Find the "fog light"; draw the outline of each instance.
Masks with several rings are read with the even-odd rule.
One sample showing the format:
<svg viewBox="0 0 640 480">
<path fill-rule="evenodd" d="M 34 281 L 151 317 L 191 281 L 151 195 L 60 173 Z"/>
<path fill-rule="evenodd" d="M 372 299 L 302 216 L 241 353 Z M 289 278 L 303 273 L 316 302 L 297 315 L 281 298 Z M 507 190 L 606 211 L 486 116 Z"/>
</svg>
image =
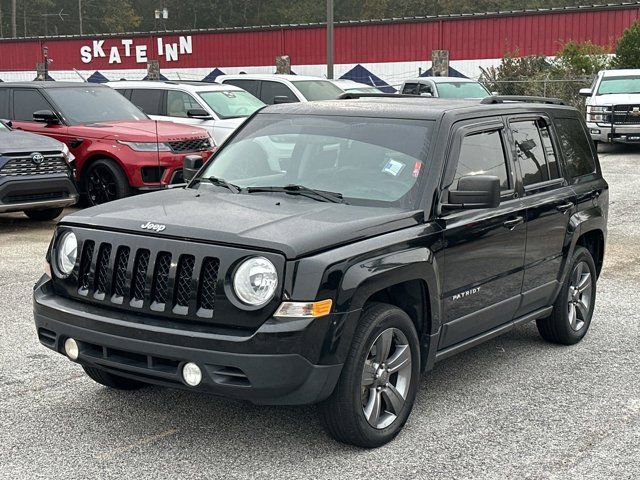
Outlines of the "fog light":
<svg viewBox="0 0 640 480">
<path fill-rule="evenodd" d="M 182 375 L 185 382 L 187 384 L 194 387 L 200 384 L 202 380 L 202 374 L 201 370 L 195 363 L 189 362 L 184 365 L 182 369 Z"/>
<path fill-rule="evenodd" d="M 79 355 L 79 348 L 77 342 L 72 338 L 67 338 L 64 344 L 64 349 L 67 356 L 72 360 L 77 360 Z"/>
<path fill-rule="evenodd" d="M 590 129 L 590 133 L 593 134 L 599 134 L 602 132 L 598 129 Z"/>
</svg>

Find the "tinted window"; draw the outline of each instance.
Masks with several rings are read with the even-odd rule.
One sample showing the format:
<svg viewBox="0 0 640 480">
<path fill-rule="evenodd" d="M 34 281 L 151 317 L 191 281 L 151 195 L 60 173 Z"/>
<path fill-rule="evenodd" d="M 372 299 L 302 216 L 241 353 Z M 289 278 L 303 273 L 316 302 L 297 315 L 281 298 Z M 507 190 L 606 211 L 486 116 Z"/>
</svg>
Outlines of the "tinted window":
<svg viewBox="0 0 640 480">
<path fill-rule="evenodd" d="M 216 176 L 243 187 L 283 187 L 294 183 L 319 190 L 340 192 L 349 203 L 360 205 L 392 204 L 402 207 L 416 204 L 421 195 L 419 180 L 426 169 L 424 165 L 431 137 L 433 122 L 425 121 L 378 118 L 311 115 L 307 116 L 262 114 L 258 113 L 229 143 L 224 145 L 203 173 L 203 177 Z"/>
<path fill-rule="evenodd" d="M 9 119 L 9 96 L 10 90 L 6 88 L 2 88 L 4 89 L 0 89 L 0 119 Z"/>
<path fill-rule="evenodd" d="M 149 115 L 160 115 L 161 111 L 161 102 L 163 91 L 159 89 L 133 89 L 131 96 L 131 102 L 139 108 L 145 113 Z"/>
<path fill-rule="evenodd" d="M 14 92 L 14 119 L 21 121 L 33 121 L 33 113 L 40 110 L 51 110 L 51 107 L 40 92 L 34 89 L 16 89 Z"/>
<path fill-rule="evenodd" d="M 561 148 L 565 158 L 567 171 L 572 178 L 577 177 L 595 172 L 596 168 L 595 160 L 591 150 L 590 141 L 580 121 L 576 118 L 556 118 L 555 123 Z"/>
<path fill-rule="evenodd" d="M 453 188 L 457 188 L 457 184 L 459 179 L 464 176 L 475 175 L 489 175 L 498 177 L 501 182 L 501 190 L 507 190 L 510 188 L 508 170 L 503 146 L 502 137 L 499 131 L 494 131 L 478 133 L 467 136 L 463 139 L 453 184 Z"/>
<path fill-rule="evenodd" d="M 262 84 L 260 98 L 264 103 L 269 104 L 274 104 L 274 98 L 277 96 L 283 96 L 289 99 L 294 102 L 298 102 L 297 97 L 293 93 L 290 88 L 283 84 L 277 82 L 267 81 L 263 81 Z"/>
<path fill-rule="evenodd" d="M 253 95 L 257 97 L 258 95 L 258 88 L 259 82 L 256 80 L 249 80 L 232 79 L 224 81 L 224 84 L 229 84 L 237 86 L 245 90 Z"/>
<path fill-rule="evenodd" d="M 519 163 L 523 179 L 523 183 L 525 186 L 534 184 L 549 180 L 549 173 L 544 152 L 542 140 L 535 121 L 522 121 L 520 122 L 512 122 L 511 127 L 515 143 L 518 163 Z"/>
<path fill-rule="evenodd" d="M 202 109 L 201 105 L 197 103 L 192 96 L 184 92 L 172 90 L 168 90 L 167 95 L 166 116 L 188 118 L 187 111 L 193 109 Z"/>
<path fill-rule="evenodd" d="M 418 94 L 418 84 L 416 83 L 406 83 L 403 88 L 402 93 L 403 94 Z"/>
</svg>

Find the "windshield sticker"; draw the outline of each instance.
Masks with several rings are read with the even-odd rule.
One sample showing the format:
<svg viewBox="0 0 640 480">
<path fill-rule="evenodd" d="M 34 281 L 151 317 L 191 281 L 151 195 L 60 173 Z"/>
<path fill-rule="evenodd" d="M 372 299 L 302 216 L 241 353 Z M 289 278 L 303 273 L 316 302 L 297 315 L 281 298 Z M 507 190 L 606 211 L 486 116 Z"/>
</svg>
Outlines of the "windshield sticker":
<svg viewBox="0 0 640 480">
<path fill-rule="evenodd" d="M 387 173 L 393 175 L 393 176 L 397 176 L 401 173 L 405 166 L 405 164 L 401 162 L 399 162 L 395 160 L 389 160 L 384 167 L 382 171 L 383 173 Z"/>
<path fill-rule="evenodd" d="M 418 160 L 418 161 L 415 162 L 414 167 L 412 174 L 413 177 L 416 178 L 419 176 L 423 163 L 423 162 Z"/>
<path fill-rule="evenodd" d="M 222 92 L 226 97 L 231 98 L 236 98 L 236 96 L 234 92 L 228 91 L 224 91 Z"/>
</svg>

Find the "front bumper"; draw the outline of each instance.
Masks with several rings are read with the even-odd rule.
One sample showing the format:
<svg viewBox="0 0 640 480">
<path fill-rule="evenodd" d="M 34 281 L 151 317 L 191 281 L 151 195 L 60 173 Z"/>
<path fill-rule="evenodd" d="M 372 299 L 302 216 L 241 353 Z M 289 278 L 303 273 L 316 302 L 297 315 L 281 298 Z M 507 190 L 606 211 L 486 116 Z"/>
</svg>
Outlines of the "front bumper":
<svg viewBox="0 0 640 480">
<path fill-rule="evenodd" d="M 640 143 L 640 125 L 614 125 L 613 127 L 609 124 L 587 123 L 588 130 L 593 141 L 604 143 L 612 143 L 635 144 Z"/>
<path fill-rule="evenodd" d="M 78 202 L 78 192 L 72 179 L 66 175 L 43 175 L 36 178 L 28 177 L 5 177 L 0 180 L 0 213 L 65 207 L 73 205 Z"/>
<path fill-rule="evenodd" d="M 202 391 L 261 404 L 306 404 L 320 401 L 331 395 L 342 369 L 342 364 L 328 365 L 315 365 L 303 352 L 316 350 L 317 346 L 308 346 L 309 342 L 322 343 L 324 339 L 315 335 L 336 321 L 332 315 L 313 320 L 299 320 L 288 322 L 268 321 L 252 334 L 231 331 L 227 329 L 217 332 L 211 331 L 185 330 L 133 318 L 119 311 L 114 311 L 61 297 L 54 293 L 49 278 L 45 275 L 34 288 L 34 316 L 39 339 L 42 345 L 62 354 L 64 342 L 69 337 L 76 339 L 81 349 L 77 363 L 101 368 L 117 375 L 159 385 Z M 204 373 L 202 383 L 196 387 L 189 387 L 183 382 L 180 371 L 185 362 L 196 362 Z"/>
</svg>

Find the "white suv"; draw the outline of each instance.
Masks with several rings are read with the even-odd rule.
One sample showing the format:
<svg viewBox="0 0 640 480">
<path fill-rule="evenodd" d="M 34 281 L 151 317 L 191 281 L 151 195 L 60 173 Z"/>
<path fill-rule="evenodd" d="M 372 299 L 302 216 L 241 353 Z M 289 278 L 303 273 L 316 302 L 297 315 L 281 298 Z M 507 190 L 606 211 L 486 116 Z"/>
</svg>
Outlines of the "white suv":
<svg viewBox="0 0 640 480">
<path fill-rule="evenodd" d="M 160 81 L 114 81 L 106 84 L 115 89 L 140 108 L 152 119 L 169 121 L 201 127 L 208 131 L 218 146 L 247 118 L 265 104 L 246 91 L 232 85 L 222 85 L 211 83 Z"/>
<path fill-rule="evenodd" d="M 581 89 L 580 94 L 587 97 L 587 124 L 591 137 L 595 142 L 616 143 L 640 143 L 640 69 L 625 69 L 600 71 L 590 88 Z"/>
<path fill-rule="evenodd" d="M 266 104 L 272 104 L 327 100 L 335 99 L 344 93 L 342 89 L 337 86 L 330 80 L 318 77 L 296 75 L 274 74 L 239 74 L 237 75 L 221 75 L 216 78 L 216 82 L 226 85 L 234 85 L 243 89 L 257 97 Z"/>
</svg>

